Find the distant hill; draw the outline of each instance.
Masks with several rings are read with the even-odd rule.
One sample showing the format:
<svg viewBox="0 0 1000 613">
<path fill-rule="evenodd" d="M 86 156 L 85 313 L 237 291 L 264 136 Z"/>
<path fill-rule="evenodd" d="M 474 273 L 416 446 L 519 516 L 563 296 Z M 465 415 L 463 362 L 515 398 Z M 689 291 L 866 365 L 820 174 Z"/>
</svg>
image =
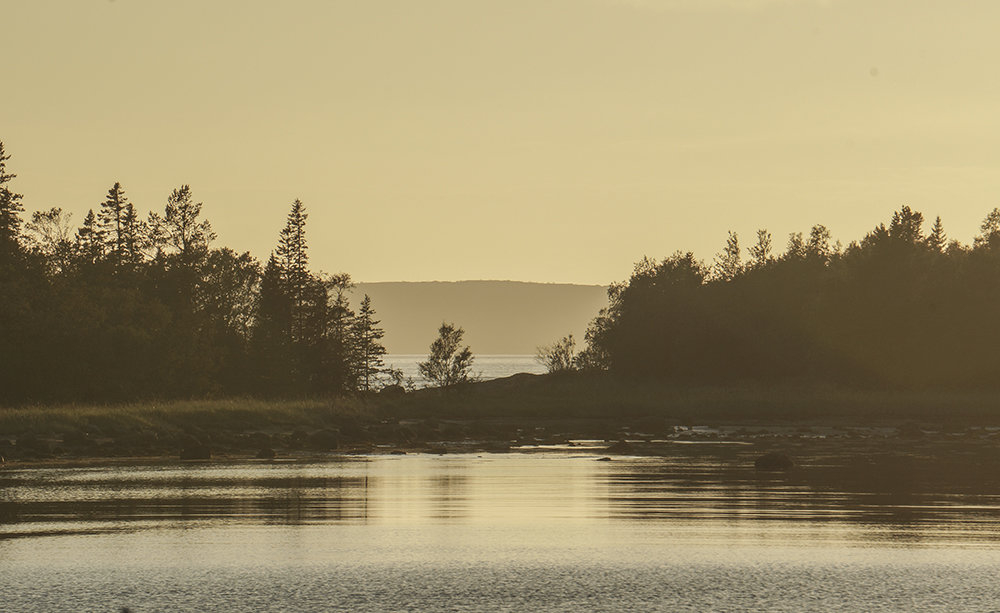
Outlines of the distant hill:
<svg viewBox="0 0 1000 613">
<path fill-rule="evenodd" d="M 465 340 L 474 352 L 480 354 L 533 354 L 539 345 L 547 345 L 570 333 L 578 339 L 578 347 L 582 346 L 586 326 L 607 302 L 606 288 L 602 286 L 536 283 L 507 281 L 459 281 L 455 282 L 394 282 L 358 283 L 352 294 L 352 304 L 357 305 L 365 293 L 371 297 L 373 307 L 386 333 L 384 343 L 391 354 L 426 354 L 443 320 L 465 328 Z"/>
</svg>

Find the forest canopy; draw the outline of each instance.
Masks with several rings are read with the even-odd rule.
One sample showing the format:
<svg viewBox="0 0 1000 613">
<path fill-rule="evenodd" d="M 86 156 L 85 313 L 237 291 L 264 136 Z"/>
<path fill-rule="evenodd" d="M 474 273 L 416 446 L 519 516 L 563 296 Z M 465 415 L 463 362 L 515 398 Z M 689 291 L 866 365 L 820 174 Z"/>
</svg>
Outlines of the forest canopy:
<svg viewBox="0 0 1000 613">
<path fill-rule="evenodd" d="M 378 324 L 370 301 L 360 318 L 350 310 L 346 295 L 351 285 L 348 274 L 316 274 L 309 269 L 305 205 L 295 199 L 275 247 L 264 266 L 251 255 L 212 245 L 216 236 L 190 186 L 181 185 L 167 196 L 162 209 L 141 217 L 121 183 L 115 182 L 95 209 L 90 210 L 75 231 L 70 216 L 58 208 L 35 212 L 25 221 L 21 195 L 12 190 L 6 155 L 0 142 L 0 405 L 37 401 L 110 401 L 141 398 L 196 397 L 229 395 L 296 396 L 335 394 L 371 387 L 373 371 L 381 368 Z"/>
<path fill-rule="evenodd" d="M 923 214 L 904 206 L 862 238 L 843 247 L 822 224 L 813 227 L 808 234 L 792 233 L 783 254 L 772 254 L 772 235 L 761 229 L 745 256 L 737 235 L 731 232 L 722 252 L 709 265 L 682 251 L 660 261 L 641 259 L 628 280 L 609 288 L 609 304 L 591 324 L 581 363 L 629 375 L 702 383 L 805 381 L 889 388 L 964 387 L 1000 387 L 1000 209 L 988 213 L 972 246 L 948 240 L 939 216 L 926 232 Z"/>
</svg>

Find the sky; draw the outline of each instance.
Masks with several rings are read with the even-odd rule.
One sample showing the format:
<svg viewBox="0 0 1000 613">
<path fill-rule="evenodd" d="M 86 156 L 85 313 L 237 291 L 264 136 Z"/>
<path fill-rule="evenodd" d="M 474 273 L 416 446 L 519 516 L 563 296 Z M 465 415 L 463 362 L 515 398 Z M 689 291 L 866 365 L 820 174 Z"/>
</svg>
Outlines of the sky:
<svg viewBox="0 0 1000 613">
<path fill-rule="evenodd" d="M 950 237 L 970 243 L 983 217 L 1000 202 L 1000 35 L 1000 3 L 990 1 L 834 0 L 259 0 L 0 0 L 0 132 L 28 212 L 59 205 L 79 222 L 117 180 L 140 211 L 162 210 L 171 189 L 188 183 L 223 244 L 266 259 L 295 197 L 307 204 L 311 265 L 316 271 L 347 272 L 358 281 L 492 279 L 603 284 L 628 277 L 635 260 L 690 250 L 709 262 L 735 230 L 746 247 L 758 228 L 767 228 L 782 247 L 789 233 L 824 223 L 843 242 L 859 238 L 903 204 L 942 220 Z"/>
</svg>

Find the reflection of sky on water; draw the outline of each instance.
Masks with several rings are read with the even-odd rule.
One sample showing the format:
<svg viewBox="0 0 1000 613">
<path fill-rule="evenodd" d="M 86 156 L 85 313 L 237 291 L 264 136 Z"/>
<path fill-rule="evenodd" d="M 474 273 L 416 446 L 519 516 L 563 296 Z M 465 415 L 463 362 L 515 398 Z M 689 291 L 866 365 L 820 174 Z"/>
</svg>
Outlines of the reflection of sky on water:
<svg viewBox="0 0 1000 613">
<path fill-rule="evenodd" d="M 617 458 L 610 462 L 596 462 L 595 456 L 566 453 L 431 455 L 352 457 L 327 461 L 259 463 L 166 464 L 149 466 L 7 470 L 0 474 L 0 537 L 121 528 L 190 526 L 204 524 L 299 524 L 336 523 L 413 526 L 448 524 L 521 526 L 649 522 L 681 532 L 710 525 L 725 532 L 779 535 L 784 531 L 817 531 L 839 539 L 887 538 L 904 541 L 971 538 L 990 541 L 1000 533 L 1000 491 L 971 492 L 967 484 L 924 474 L 923 480 L 905 483 L 839 466 L 820 466 L 783 475 L 755 473 L 745 447 L 720 445 L 694 451 L 684 445 L 675 457 Z"/>
<path fill-rule="evenodd" d="M 12 610 L 210 610 L 260 611 L 509 610 L 921 610 L 974 608 L 999 596 L 994 574 L 1000 563 L 1000 504 L 995 491 L 976 491 L 968 484 L 929 474 L 903 482 L 823 463 L 787 475 L 754 473 L 751 452 L 741 445 L 683 445 L 673 457 L 620 458 L 598 463 L 597 456 L 565 453 L 376 456 L 309 462 L 172 464 L 125 467 L 7 470 L 0 474 L 0 600 Z"/>
</svg>

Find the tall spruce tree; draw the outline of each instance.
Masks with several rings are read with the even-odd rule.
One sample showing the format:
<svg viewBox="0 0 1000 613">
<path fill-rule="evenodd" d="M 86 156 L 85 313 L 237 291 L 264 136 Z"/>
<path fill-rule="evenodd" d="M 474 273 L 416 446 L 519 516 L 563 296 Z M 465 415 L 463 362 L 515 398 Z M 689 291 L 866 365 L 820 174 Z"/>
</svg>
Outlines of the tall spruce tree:
<svg viewBox="0 0 1000 613">
<path fill-rule="evenodd" d="M 105 236 L 94 210 L 90 209 L 85 217 L 82 225 L 77 231 L 75 240 L 77 256 L 81 263 L 88 264 L 96 264 L 104 259 L 104 250 Z"/>
<path fill-rule="evenodd" d="M 101 205 L 98 215 L 98 222 L 103 233 L 103 237 L 106 242 L 105 251 L 110 257 L 115 267 L 120 268 L 123 262 L 126 209 L 129 204 L 128 200 L 120 183 L 116 182 L 109 190 L 105 200 Z"/>
<path fill-rule="evenodd" d="M 305 337 L 306 313 L 306 303 L 314 280 L 308 268 L 308 249 L 305 233 L 305 224 L 308 216 L 302 201 L 296 198 L 287 217 L 286 224 L 280 233 L 278 246 L 275 252 L 276 262 L 281 272 L 283 289 L 291 303 L 291 324 L 290 335 L 293 340 L 301 340 Z"/>
<path fill-rule="evenodd" d="M 370 391 L 379 373 L 385 369 L 384 357 L 386 350 L 380 341 L 384 336 L 384 330 L 378 326 L 380 322 L 374 318 L 375 312 L 371 305 L 371 298 L 366 293 L 352 322 L 352 333 L 359 390 Z"/>
<path fill-rule="evenodd" d="M 947 245 L 947 237 L 944 230 L 942 221 L 940 216 L 937 216 L 930 233 L 926 240 L 928 246 L 936 252 L 943 253 Z"/>
<path fill-rule="evenodd" d="M 5 153 L 3 142 L 0 140 L 0 265 L 11 261 L 21 250 L 20 240 L 22 219 L 19 215 L 23 212 L 22 195 L 14 192 L 9 188 L 9 182 L 17 176 L 6 171 L 6 161 L 10 159 L 9 155 Z"/>
<path fill-rule="evenodd" d="M 141 264 L 145 256 L 144 251 L 150 246 L 149 235 L 149 229 L 146 223 L 140 220 L 133 204 L 129 202 L 125 205 L 122 217 L 121 244 L 121 256 L 120 265 L 127 267 L 135 267 Z"/>
<path fill-rule="evenodd" d="M 288 393 L 292 371 L 291 354 L 291 309 L 282 278 L 282 271 L 273 252 L 265 265 L 261 278 L 256 317 L 254 321 L 252 340 L 253 353 L 257 368 L 260 391 L 270 395 Z"/>
</svg>

